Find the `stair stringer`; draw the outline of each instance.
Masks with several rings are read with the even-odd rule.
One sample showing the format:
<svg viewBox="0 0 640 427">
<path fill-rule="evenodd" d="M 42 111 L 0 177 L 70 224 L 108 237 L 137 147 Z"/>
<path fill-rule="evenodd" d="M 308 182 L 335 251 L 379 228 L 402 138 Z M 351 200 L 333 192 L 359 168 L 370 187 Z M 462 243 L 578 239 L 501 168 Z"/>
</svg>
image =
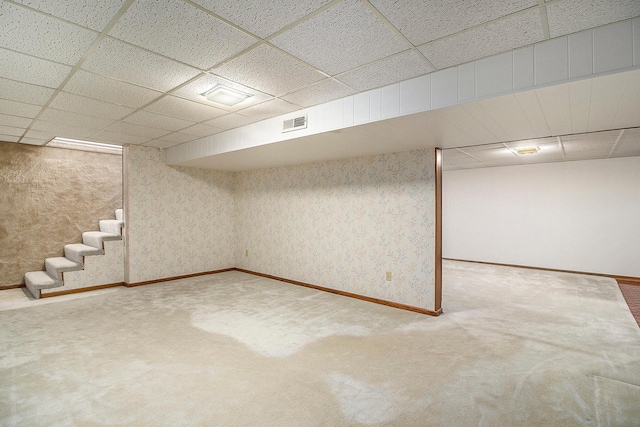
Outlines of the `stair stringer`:
<svg viewBox="0 0 640 427">
<path fill-rule="evenodd" d="M 41 290 L 41 294 L 43 295 L 71 290 L 124 282 L 124 244 L 123 240 L 103 241 L 104 251 L 104 255 L 93 255 L 84 257 L 84 270 L 70 271 L 63 273 L 63 286 L 55 288 Z"/>
</svg>

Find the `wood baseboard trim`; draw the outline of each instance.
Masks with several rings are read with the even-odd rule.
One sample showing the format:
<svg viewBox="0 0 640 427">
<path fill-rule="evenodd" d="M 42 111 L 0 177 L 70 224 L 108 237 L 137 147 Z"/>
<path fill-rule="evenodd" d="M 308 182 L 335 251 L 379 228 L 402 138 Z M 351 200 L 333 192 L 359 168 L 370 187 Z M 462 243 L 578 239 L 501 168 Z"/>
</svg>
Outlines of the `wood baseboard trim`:
<svg viewBox="0 0 640 427">
<path fill-rule="evenodd" d="M 621 276 L 616 276 L 615 278 L 619 284 L 633 285 L 637 285 L 640 286 L 640 278 Z"/>
<path fill-rule="evenodd" d="M 314 289 L 326 292 L 374 303 L 400 309 L 433 316 L 439 316 L 442 312 L 442 308 L 435 310 L 430 310 L 404 304 L 389 301 L 365 296 L 348 292 L 338 290 L 315 285 L 262 273 L 252 271 L 240 268 L 235 268 L 232 270 L 280 281 L 287 283 Z"/>
<path fill-rule="evenodd" d="M 640 285 L 640 278 L 624 276 L 620 276 L 580 271 L 557 269 L 538 267 L 519 265 L 500 263 L 477 261 L 449 258 L 443 258 L 444 260 L 465 262 L 472 263 L 490 265 L 502 266 L 535 270 L 555 272 L 565 273 L 586 275 L 611 278 L 619 282 L 621 281 L 626 282 L 636 282 L 634 283 Z"/>
<path fill-rule="evenodd" d="M 15 285 L 10 285 L 0 286 L 0 291 L 3 290 L 16 289 L 20 288 L 24 288 L 27 286 L 24 284 L 19 284 Z"/>
<path fill-rule="evenodd" d="M 66 290 L 62 291 L 47 293 L 41 293 L 40 298 L 46 298 L 59 296 L 80 293 L 109 288 L 122 286 L 126 284 L 123 282 L 116 282 L 118 283 L 107 284 L 88 287 L 73 289 Z"/>
<path fill-rule="evenodd" d="M 127 287 L 133 287 L 147 285 L 176 280 L 194 277 L 213 274 L 216 274 L 224 272 L 233 271 L 237 269 L 233 268 L 226 268 L 228 269 L 223 269 L 203 272 L 184 275 L 152 280 L 148 281 L 129 283 L 123 284 Z"/>
</svg>

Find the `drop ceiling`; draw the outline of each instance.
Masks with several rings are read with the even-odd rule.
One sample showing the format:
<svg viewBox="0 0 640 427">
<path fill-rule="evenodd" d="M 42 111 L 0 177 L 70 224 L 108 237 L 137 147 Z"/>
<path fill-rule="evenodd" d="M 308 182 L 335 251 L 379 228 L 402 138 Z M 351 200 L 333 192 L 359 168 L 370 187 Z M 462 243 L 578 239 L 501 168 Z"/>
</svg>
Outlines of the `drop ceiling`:
<svg viewBox="0 0 640 427">
<path fill-rule="evenodd" d="M 0 0 L 0 137 L 2 141 L 43 145 L 55 136 L 101 142 L 167 148 L 294 111 L 552 38 L 640 16 L 639 0 L 550 0 L 416 1 L 360 0 L 232 1 L 210 0 L 72 0 L 61 2 L 46 0 Z M 434 129 L 442 134 L 449 132 L 464 136 L 462 144 L 477 134 L 456 122 L 481 113 L 475 106 L 457 106 L 437 113 L 447 125 Z M 253 95 L 249 100 L 232 107 L 211 103 L 200 94 L 220 83 Z M 497 139 L 488 136 L 484 125 L 471 145 L 517 139 L 518 131 L 514 129 L 488 130 L 489 135 L 505 133 Z M 361 137 L 355 130 L 325 136 L 335 140 L 351 136 L 356 146 Z M 331 152 L 346 149 L 337 142 L 316 158 L 329 158 Z M 489 99 L 485 110 L 508 110 L 508 106 L 491 106 Z M 375 135 L 376 126 L 370 126 L 362 135 Z M 402 146 L 410 149 L 414 144 L 409 141 Z"/>
</svg>

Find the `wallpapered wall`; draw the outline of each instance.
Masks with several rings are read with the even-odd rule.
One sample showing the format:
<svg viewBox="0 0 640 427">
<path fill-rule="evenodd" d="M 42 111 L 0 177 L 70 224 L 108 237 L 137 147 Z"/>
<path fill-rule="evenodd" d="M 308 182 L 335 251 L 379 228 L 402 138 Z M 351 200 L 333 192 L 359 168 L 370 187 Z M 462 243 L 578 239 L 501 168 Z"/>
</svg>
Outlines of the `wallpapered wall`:
<svg viewBox="0 0 640 427">
<path fill-rule="evenodd" d="M 22 284 L 24 272 L 44 269 L 44 261 L 46 257 L 63 256 L 63 248 L 65 244 L 81 242 L 81 233 L 85 231 L 98 230 L 98 220 L 103 219 L 114 219 L 114 209 L 122 208 L 122 158 L 118 155 L 0 142 L 0 287 Z"/>
<path fill-rule="evenodd" d="M 235 266 L 250 270 L 367 296 L 434 310 L 435 230 L 435 150 L 416 151 L 245 172 L 237 174 L 235 211 L 236 223 Z M 392 281 L 385 281 L 385 271 L 392 271 Z"/>
<path fill-rule="evenodd" d="M 126 179 L 128 183 L 128 194 L 125 194 L 126 236 L 128 248 L 128 264 L 125 268 L 125 281 L 133 283 L 225 268 L 234 267 L 234 198 L 233 191 L 234 177 L 233 173 L 190 168 L 170 167 L 164 163 L 162 152 L 154 148 L 131 146 L 125 156 Z"/>
</svg>

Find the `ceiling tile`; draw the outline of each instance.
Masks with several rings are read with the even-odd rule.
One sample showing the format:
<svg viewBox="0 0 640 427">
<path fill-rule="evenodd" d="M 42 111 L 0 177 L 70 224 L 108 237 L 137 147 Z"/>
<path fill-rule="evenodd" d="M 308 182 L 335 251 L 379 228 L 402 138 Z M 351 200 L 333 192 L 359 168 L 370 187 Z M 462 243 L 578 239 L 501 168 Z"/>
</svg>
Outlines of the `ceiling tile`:
<svg viewBox="0 0 640 427">
<path fill-rule="evenodd" d="M 112 36 L 180 61 L 204 69 L 208 69 L 254 44 L 258 40 L 199 9 L 180 0 L 168 0 L 160 3 L 156 0 L 137 0 L 118 22 L 109 34 Z"/>
<path fill-rule="evenodd" d="M 147 107 L 146 110 L 170 116 L 181 118 L 193 122 L 198 122 L 211 119 L 228 113 L 227 111 L 217 108 L 195 102 L 172 96 L 166 96 Z"/>
<path fill-rule="evenodd" d="M 138 111 L 124 119 L 125 122 L 171 131 L 175 131 L 193 125 L 194 122 L 153 113 L 146 111 Z"/>
<path fill-rule="evenodd" d="M 282 97 L 286 101 L 302 106 L 307 107 L 327 102 L 350 95 L 355 94 L 354 90 L 335 80 L 328 78 L 318 83 L 301 89 L 297 91 Z"/>
<path fill-rule="evenodd" d="M 199 72 L 198 70 L 111 38 L 105 38 L 92 55 L 83 64 L 83 69 L 160 91 L 167 91 L 183 83 L 196 76 Z"/>
<path fill-rule="evenodd" d="M 82 114 L 110 119 L 117 120 L 136 110 L 133 108 L 114 104 L 66 92 L 59 92 L 49 106 L 55 109 L 69 111 Z"/>
<path fill-rule="evenodd" d="M 41 109 L 41 107 L 36 105 L 29 104 L 13 101 L 0 99 L 0 113 L 22 117 L 35 118 Z"/>
<path fill-rule="evenodd" d="M 105 131 L 120 133 L 127 135 L 136 136 L 150 139 L 157 138 L 167 134 L 171 132 L 169 131 L 147 127 L 125 122 L 119 121 L 108 126 Z"/>
<path fill-rule="evenodd" d="M 92 141 L 108 143 L 120 145 L 129 144 L 138 145 L 149 141 L 151 138 L 139 136 L 129 135 L 118 132 L 110 131 L 102 131 L 91 135 L 90 141 Z"/>
<path fill-rule="evenodd" d="M 546 6 L 550 35 L 552 38 L 615 22 L 640 15 L 640 1 L 636 0 L 593 0 L 589 1 L 579 0 L 564 0 L 550 4 Z"/>
<path fill-rule="evenodd" d="M 279 99 L 275 99 L 258 105 L 250 107 L 241 111 L 242 114 L 261 120 L 281 115 L 300 109 L 299 106 L 289 103 Z"/>
<path fill-rule="evenodd" d="M 565 156 L 567 160 L 584 160 L 589 159 L 604 158 L 608 157 L 620 132 L 618 131 L 606 131 L 604 132 L 597 132 L 565 136 L 560 137 L 565 151 Z"/>
<path fill-rule="evenodd" d="M 98 130 L 107 126 L 114 121 L 111 119 L 101 118 L 68 111 L 59 110 L 52 108 L 46 108 L 38 119 L 51 122 L 62 123 L 73 126 L 80 127 L 90 128 Z"/>
<path fill-rule="evenodd" d="M 29 137 L 33 137 L 32 131 L 40 131 L 44 134 L 37 137 L 41 138 L 41 139 L 48 135 L 76 139 L 85 139 L 97 131 L 95 128 L 90 128 L 75 126 L 60 122 L 54 122 L 42 120 L 36 120 L 32 125 L 30 132 Z"/>
<path fill-rule="evenodd" d="M 434 70 L 426 64 L 426 62 L 420 54 L 412 50 L 410 50 L 400 54 L 386 58 L 358 69 L 337 76 L 337 79 L 345 83 L 359 91 L 364 91 L 388 85 L 429 73 Z"/>
<path fill-rule="evenodd" d="M 0 76 L 5 78 L 52 88 L 57 88 L 64 80 L 72 69 L 71 67 L 46 60 L 0 48 Z"/>
<path fill-rule="evenodd" d="M 197 102 L 226 110 L 233 111 L 246 107 L 248 103 L 255 104 L 260 103 L 272 98 L 271 96 L 248 87 L 211 74 L 206 74 L 172 93 L 173 95 L 192 100 Z M 239 91 L 252 95 L 251 97 L 235 106 L 227 106 L 212 102 L 207 100 L 202 94 L 220 84 Z"/>
<path fill-rule="evenodd" d="M 78 70 L 64 87 L 65 91 L 116 104 L 139 108 L 160 96 L 160 92 L 155 91 L 128 83 L 115 80 L 81 70 Z"/>
<path fill-rule="evenodd" d="M 19 136 L 15 136 L 0 134 L 0 142 L 10 142 L 14 143 L 19 141 L 20 139 L 20 137 Z"/>
<path fill-rule="evenodd" d="M 467 62 L 538 42 L 544 38 L 544 34 L 538 8 L 510 16 L 483 26 L 420 46 L 420 50 L 435 67 L 441 69 Z"/>
<path fill-rule="evenodd" d="M 357 0 L 345 0 L 308 20 L 272 39 L 271 43 L 288 52 L 330 75 L 335 75 L 407 49 L 406 43 L 399 37 L 371 10 L 364 3 Z"/>
<path fill-rule="evenodd" d="M 321 73 L 268 45 L 261 45 L 238 58 L 212 71 L 218 75 L 263 92 L 275 96 L 295 90 L 312 83 L 319 81 L 325 77 Z"/>
<path fill-rule="evenodd" d="M 27 103 L 39 105 L 44 105 L 54 93 L 53 89 L 6 79 L 0 78 L 0 98 Z"/>
<path fill-rule="evenodd" d="M 250 32 L 264 38 L 274 33 L 331 2 L 333 0 L 281 0 L 274 2 L 267 2 L 263 0 L 244 0 L 240 2 L 231 2 L 223 0 L 193 0 L 194 2 Z"/>
<path fill-rule="evenodd" d="M 25 132 L 26 128 L 26 127 L 19 128 L 21 127 L 5 126 L 1 124 L 0 125 L 0 134 L 5 135 L 20 137 Z"/>
<path fill-rule="evenodd" d="M 233 113 L 235 114 L 230 114 L 210 120 L 204 123 L 205 124 L 210 125 L 223 130 L 226 130 L 246 125 L 257 121 L 257 118 L 249 117 Z"/>
<path fill-rule="evenodd" d="M 484 23 L 538 5 L 537 0 L 484 0 L 471 2 L 467 1 L 435 0 L 426 1 L 404 0 L 390 2 L 386 0 L 370 0 L 374 7 L 380 12 L 408 39 L 416 46 Z"/>
<path fill-rule="evenodd" d="M 99 31 L 103 29 L 115 15 L 126 0 L 69 0 L 53 2 L 50 0 L 13 0 L 16 2 L 41 11 L 46 13 L 78 24 Z"/>
<path fill-rule="evenodd" d="M 180 133 L 185 134 L 192 135 L 197 138 L 205 137 L 221 132 L 221 129 L 203 124 L 198 124 L 181 130 Z"/>
<path fill-rule="evenodd" d="M 2 28 L 2 36 L 0 40 L 0 46 L 50 60 L 70 65 L 74 65 L 84 54 L 97 37 L 98 33 L 70 24 L 40 13 L 15 5 L 3 1 L 0 5 L 0 28 Z"/>
<path fill-rule="evenodd" d="M 0 114 L 0 125 L 6 126 L 26 128 L 32 123 L 32 119 L 10 115 Z"/>
<path fill-rule="evenodd" d="M 27 133 L 26 132 L 25 138 L 29 138 L 48 141 L 52 139 L 56 136 L 57 132 L 53 130 L 39 130 L 31 128 Z"/>
</svg>

